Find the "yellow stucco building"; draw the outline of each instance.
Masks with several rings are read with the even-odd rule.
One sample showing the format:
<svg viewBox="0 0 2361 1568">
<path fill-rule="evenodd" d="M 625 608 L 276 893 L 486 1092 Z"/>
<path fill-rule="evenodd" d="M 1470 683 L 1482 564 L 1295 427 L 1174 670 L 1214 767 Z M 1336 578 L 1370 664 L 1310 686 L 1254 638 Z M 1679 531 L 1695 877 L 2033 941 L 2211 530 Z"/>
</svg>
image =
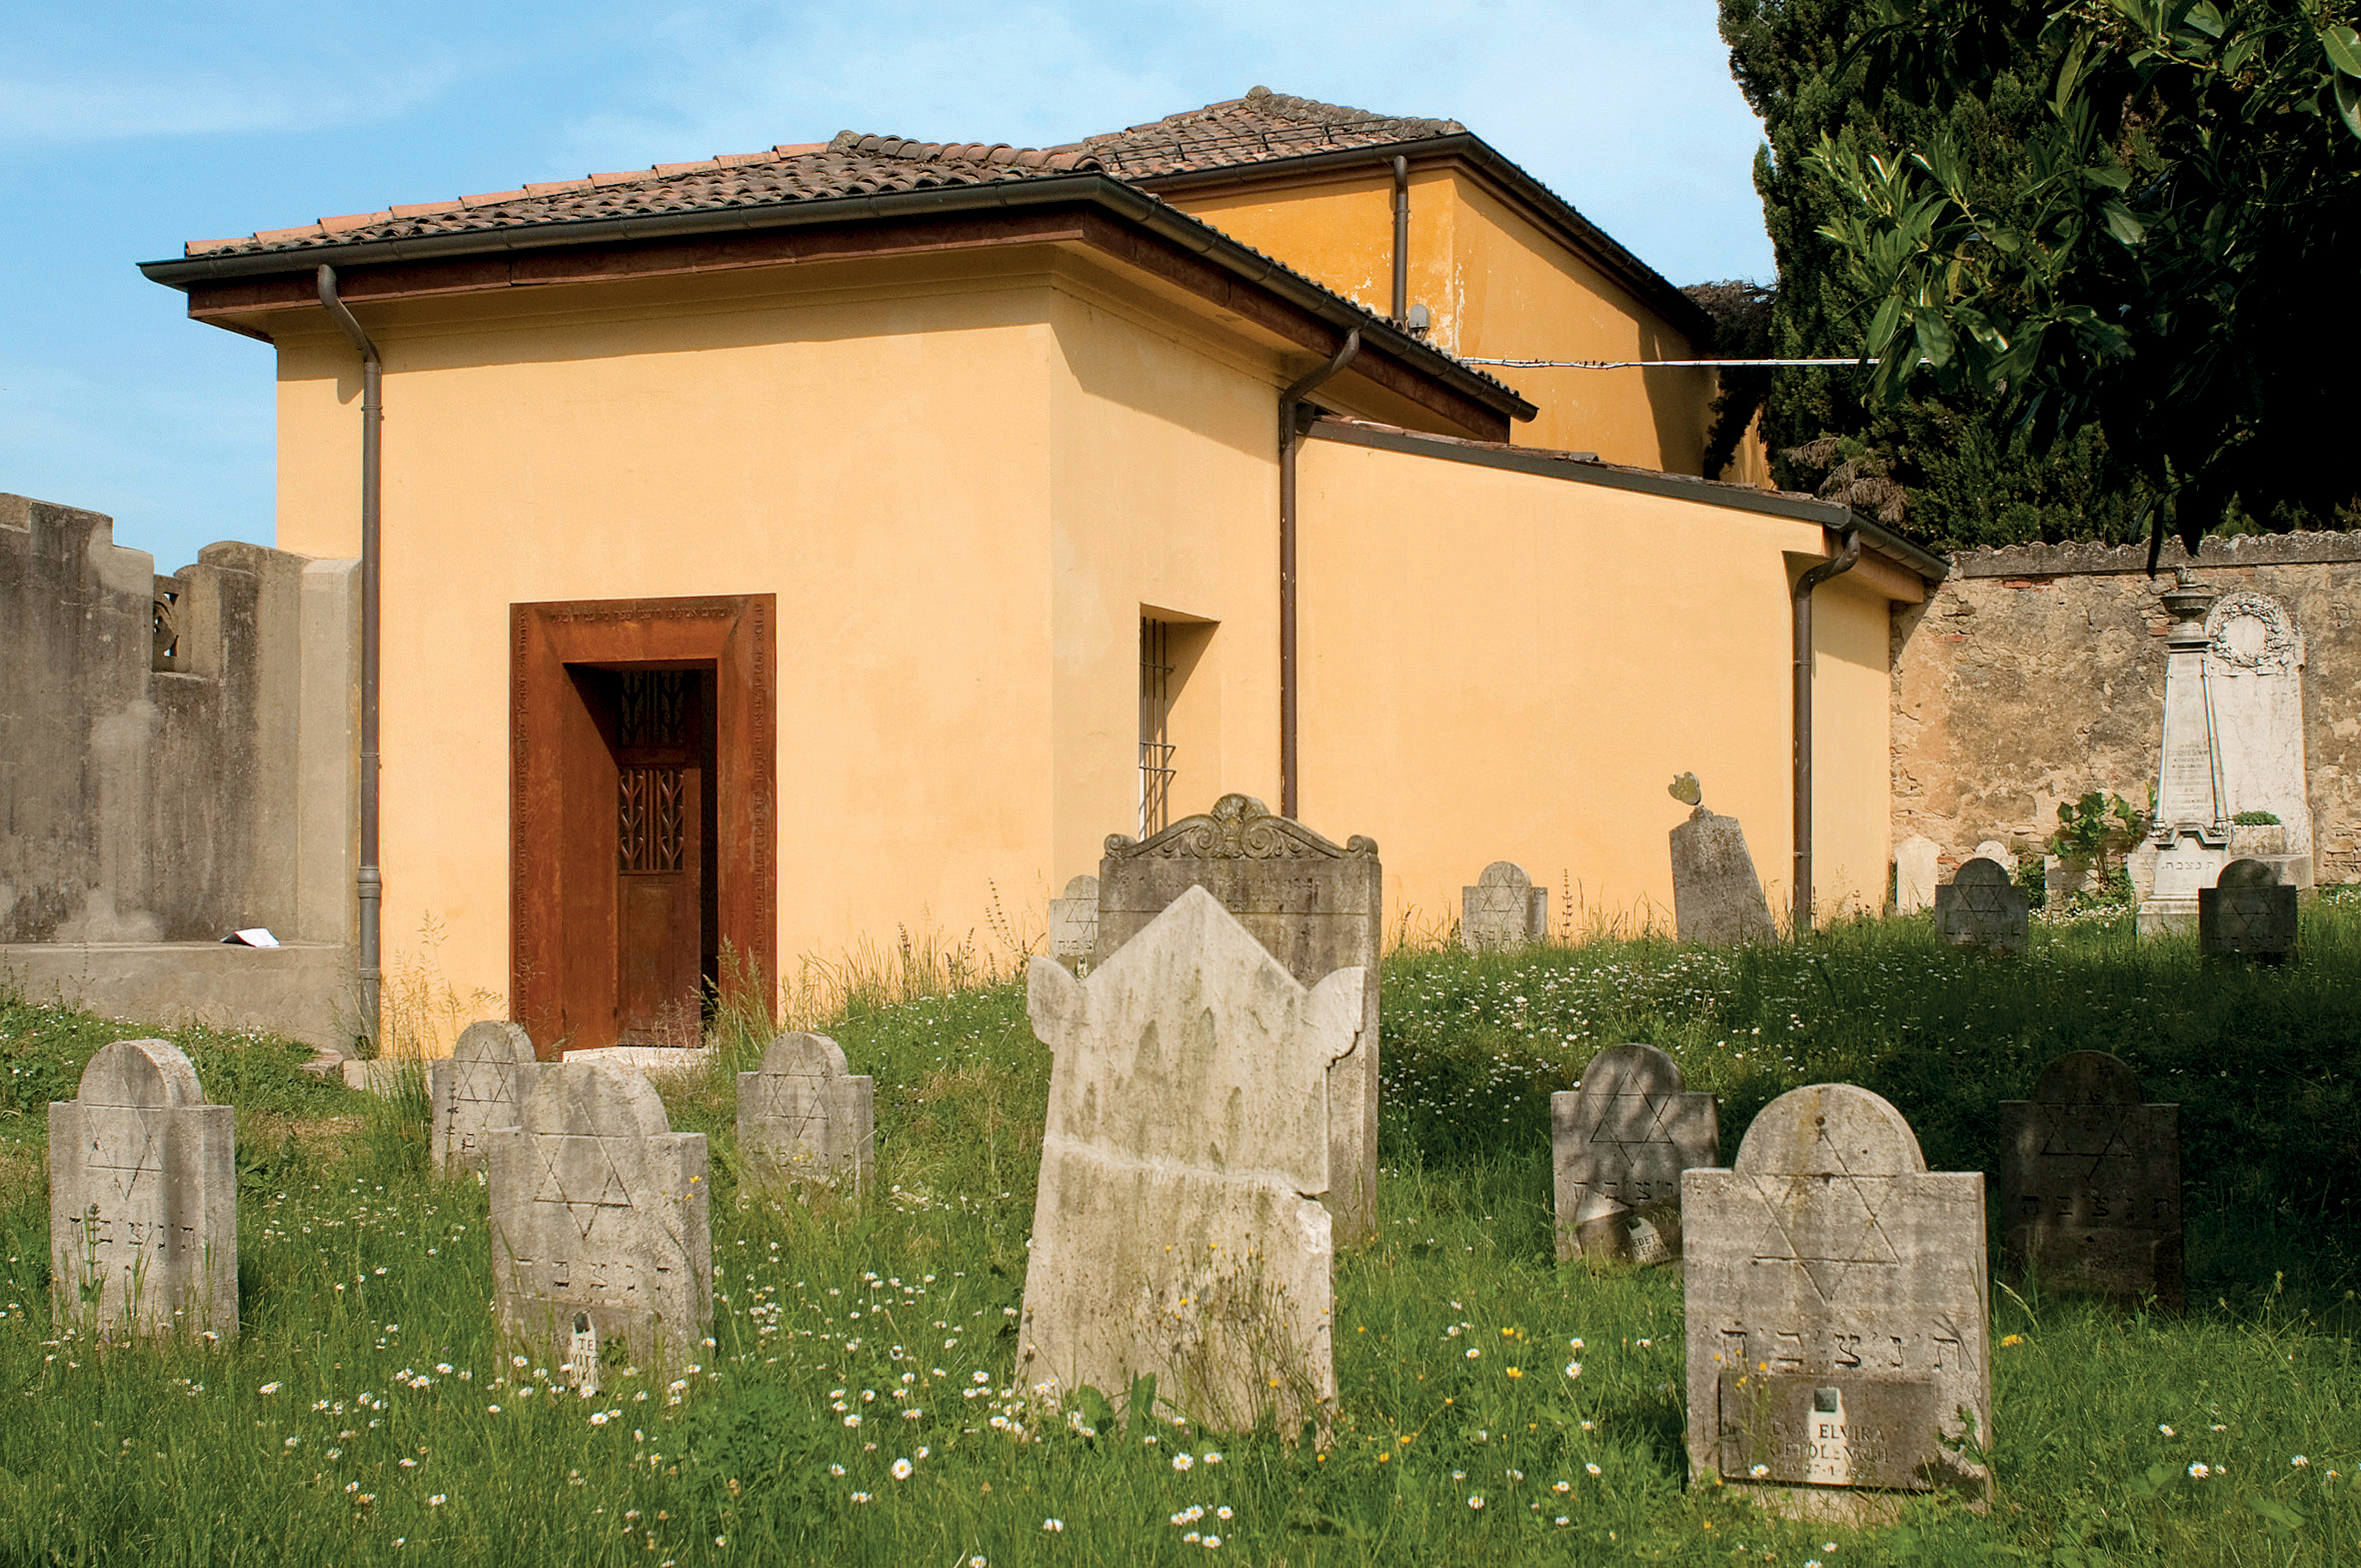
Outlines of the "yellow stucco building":
<svg viewBox="0 0 2361 1568">
<path fill-rule="evenodd" d="M 1940 564 L 1832 505 L 1699 479 L 1709 372 L 1489 373 L 1462 358 L 1694 359 L 1705 327 L 1680 294 L 1457 125 L 1367 115 L 1263 93 L 1056 150 L 861 137 L 365 214 L 190 247 L 148 274 L 188 293 L 191 316 L 272 343 L 279 368 L 279 548 L 322 559 L 364 555 L 364 512 L 379 511 L 382 927 L 389 960 L 432 924 L 447 978 L 507 998 L 545 1049 L 650 1035 L 732 946 L 776 975 L 896 931 L 977 929 L 991 901 L 1029 908 L 1098 860 L 1103 839 L 1239 789 L 1380 845 L 1392 918 L 1437 929 L 1483 863 L 1511 857 L 1600 916 L 1669 922 L 1668 779 L 1690 769 L 1745 826 L 1776 906 L 1788 887 L 1794 779 L 1790 586 L 1855 543 L 1858 563 L 1812 596 L 1814 896 L 1820 909 L 1882 901 L 1888 864 L 1887 618 Z M 380 458 L 366 471 L 364 401 L 381 381 Z"/>
</svg>

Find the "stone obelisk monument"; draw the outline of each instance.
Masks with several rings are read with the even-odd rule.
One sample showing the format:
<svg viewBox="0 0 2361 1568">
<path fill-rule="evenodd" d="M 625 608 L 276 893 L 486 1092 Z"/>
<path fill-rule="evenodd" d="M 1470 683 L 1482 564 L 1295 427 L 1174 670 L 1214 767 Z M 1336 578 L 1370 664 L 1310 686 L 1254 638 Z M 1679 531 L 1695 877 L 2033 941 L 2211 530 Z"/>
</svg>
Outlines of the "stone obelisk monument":
<svg viewBox="0 0 2361 1568">
<path fill-rule="evenodd" d="M 2136 923 L 2141 936 L 2195 929 L 2198 889 L 2213 885 L 2228 857 L 2230 825 L 2208 673 L 2206 616 L 2218 595 L 2185 567 L 2178 570 L 2175 585 L 2159 596 L 2170 617 L 2159 783 L 2149 841 L 2155 856 L 2152 893 L 2137 906 Z"/>
</svg>

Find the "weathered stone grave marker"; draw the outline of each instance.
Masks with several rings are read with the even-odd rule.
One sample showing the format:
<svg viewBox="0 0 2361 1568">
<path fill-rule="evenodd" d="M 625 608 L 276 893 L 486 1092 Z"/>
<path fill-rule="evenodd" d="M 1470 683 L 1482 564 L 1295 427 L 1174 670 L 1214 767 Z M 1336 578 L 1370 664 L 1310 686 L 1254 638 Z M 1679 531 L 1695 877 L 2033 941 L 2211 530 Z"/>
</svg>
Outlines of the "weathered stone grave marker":
<svg viewBox="0 0 2361 1568">
<path fill-rule="evenodd" d="M 1967 1411 L 1983 1444 L 1991 1438 L 1982 1174 L 1929 1172 L 1908 1122 L 1882 1097 L 1851 1085 L 1821 1084 L 1790 1091 L 1767 1105 L 1747 1131 L 1731 1169 L 1689 1169 L 1683 1178 L 1690 1462 L 1697 1485 L 1712 1476 L 1795 1513 L 1865 1516 L 1872 1507 L 1850 1489 L 1926 1490 L 1941 1486 L 1987 1498 L 1990 1473 L 1958 1448 Z"/>
<path fill-rule="evenodd" d="M 429 1089 L 433 1115 L 430 1131 L 430 1164 L 443 1175 L 484 1170 L 482 1135 L 492 1128 L 517 1126 L 521 1106 L 542 1068 L 526 1030 L 515 1022 L 479 1021 L 463 1031 L 450 1057 L 429 1063 Z"/>
<path fill-rule="evenodd" d="M 754 1168 L 821 1184 L 846 1183 L 859 1193 L 871 1189 L 874 1161 L 874 1078 L 849 1074 L 845 1054 L 833 1038 L 811 1033 L 783 1033 L 767 1047 L 758 1071 L 738 1074 L 737 1129 L 740 1150 Z"/>
<path fill-rule="evenodd" d="M 519 1126 L 484 1132 L 491 1214 L 493 1279 L 503 1331 L 568 1369 L 571 1381 L 595 1389 L 609 1361 L 652 1369 L 684 1362 L 710 1330 L 712 1297 L 706 1137 L 673 1132 L 656 1089 L 639 1073 L 603 1064 L 564 1064 L 543 1072 L 522 1105 Z"/>
<path fill-rule="evenodd" d="M 1051 956 L 1069 964 L 1093 958 L 1097 936 L 1099 893 L 1099 877 L 1085 874 L 1070 878 L 1061 897 L 1051 900 L 1049 907 L 1049 948 Z"/>
<path fill-rule="evenodd" d="M 1894 849 L 1895 882 L 1894 908 L 1897 915 L 1913 914 L 1931 906 L 1937 885 L 1940 849 L 1934 841 L 1922 835 L 1914 834 L 1898 842 Z"/>
<path fill-rule="evenodd" d="M 1636 1043 L 1605 1048 L 1592 1058 L 1575 1089 L 1551 1094 L 1557 1258 L 1565 1261 L 1578 1254 L 1599 1261 L 1651 1264 L 1679 1257 L 1681 1172 L 1690 1167 L 1714 1165 L 1719 1156 L 1716 1108 L 1712 1094 L 1684 1091 L 1681 1072 L 1669 1056 L 1653 1046 Z"/>
<path fill-rule="evenodd" d="M 2007 952 L 2022 952 L 2029 932 L 2028 898 L 2024 890 L 2014 885 L 2005 866 L 1996 860 L 1980 856 L 1964 862 L 1949 883 L 1935 889 L 1935 910 L 1938 935 L 1951 945 L 1984 947 Z"/>
<path fill-rule="evenodd" d="M 2215 886 L 2198 889 L 2197 898 L 2200 951 L 2207 957 L 2247 956 L 2280 963 L 2296 952 L 2298 887 L 2281 882 L 2278 868 L 2265 860 L 2244 857 L 2225 866 Z"/>
<path fill-rule="evenodd" d="M 2137 1079 L 2125 1062 L 2105 1052 L 2079 1051 L 2060 1057 L 2040 1076 L 2030 1100 L 2000 1103 L 2001 1186 L 2007 1264 L 2014 1278 L 2031 1274 L 2045 1291 L 2092 1293 L 2134 1303 L 2153 1297 L 2170 1311 L 2182 1309 L 2184 1290 L 2177 1104 L 2142 1104 Z"/>
<path fill-rule="evenodd" d="M 1693 774 L 1685 774 L 1674 780 L 1669 791 L 1675 799 L 1694 807 L 1689 817 L 1669 831 L 1676 934 L 1681 941 L 1724 943 L 1761 939 L 1775 934 L 1768 906 L 1739 821 L 1710 811 L 1701 803 L 1701 786 Z"/>
<path fill-rule="evenodd" d="M 1224 794 L 1206 814 L 1182 819 L 1144 840 L 1111 834 L 1102 863 L 1095 963 L 1104 964 L 1189 886 L 1203 886 L 1305 987 L 1340 968 L 1359 967 L 1376 974 L 1382 933 L 1381 869 L 1374 840 L 1356 835 L 1340 846 L 1244 794 Z M 1364 987 L 1360 1045 L 1334 1064 L 1329 1089 L 1330 1180 L 1326 1199 L 1337 1247 L 1362 1245 L 1375 1239 L 1379 1021 L 1377 985 Z"/>
<path fill-rule="evenodd" d="M 1046 957 L 1029 969 L 1029 1016 L 1055 1057 L 1020 1331 L 1017 1381 L 1061 1401 L 1087 1385 L 1119 1403 L 1139 1376 L 1156 1375 L 1160 1393 L 1211 1430 L 1245 1431 L 1266 1411 L 1289 1433 L 1304 1419 L 1325 1422 L 1333 1401 L 1331 1216 L 1318 1200 L 1330 1181 L 1329 1105 L 1336 1061 L 1369 1044 L 1363 991 L 1376 977 L 1359 965 L 1334 970 L 1306 989 L 1205 888 L 1191 887 L 1082 980 Z"/>
<path fill-rule="evenodd" d="M 234 1338 L 238 1321 L 234 1111 L 227 1105 L 207 1105 L 193 1065 L 179 1047 L 155 1038 L 112 1042 L 93 1055 L 80 1078 L 76 1100 L 51 1103 L 49 1111 L 52 1275 L 57 1315 L 89 1332 L 126 1336 L 199 1335 Z"/>
<path fill-rule="evenodd" d="M 1512 950 L 1545 941 L 1547 935 L 1548 889 L 1534 886 L 1521 866 L 1503 859 L 1485 866 L 1475 885 L 1462 887 L 1461 941 L 1467 951 Z"/>
</svg>

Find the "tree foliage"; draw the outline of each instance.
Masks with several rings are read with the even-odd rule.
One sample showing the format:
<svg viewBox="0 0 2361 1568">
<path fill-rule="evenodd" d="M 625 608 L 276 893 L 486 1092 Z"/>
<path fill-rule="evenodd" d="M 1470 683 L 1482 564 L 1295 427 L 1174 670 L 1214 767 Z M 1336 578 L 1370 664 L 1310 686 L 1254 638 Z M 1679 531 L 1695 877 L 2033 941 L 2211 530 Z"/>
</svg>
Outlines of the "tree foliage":
<svg viewBox="0 0 2361 1568">
<path fill-rule="evenodd" d="M 1860 351 L 1879 361 L 1868 390 L 1872 406 L 1893 411 L 1935 399 L 1984 405 L 2028 452 L 2050 459 L 2097 434 L 2142 481 L 2152 560 L 2168 526 L 2187 546 L 2228 521 L 2278 529 L 2350 521 L 2358 490 L 2337 439 L 2351 421 L 2334 315 L 2347 301 L 2361 229 L 2361 40 L 2352 27 L 2357 0 L 2074 0 L 2053 11 L 1961 0 L 1862 0 L 1839 76 L 1854 72 L 1866 99 L 1924 104 L 1919 119 L 1819 131 L 1808 169 L 1834 207 L 1816 227 L 1832 271 L 1868 310 Z M 1960 134 L 1961 109 L 2013 104 L 2014 167 L 1997 179 L 1988 146 Z"/>
</svg>

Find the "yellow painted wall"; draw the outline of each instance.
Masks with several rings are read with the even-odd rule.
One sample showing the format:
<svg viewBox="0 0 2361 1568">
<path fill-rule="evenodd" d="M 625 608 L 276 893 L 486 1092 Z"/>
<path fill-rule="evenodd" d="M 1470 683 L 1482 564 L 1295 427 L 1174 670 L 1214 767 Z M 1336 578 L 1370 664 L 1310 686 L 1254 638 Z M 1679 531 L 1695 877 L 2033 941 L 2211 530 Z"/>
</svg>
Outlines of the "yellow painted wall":
<svg viewBox="0 0 2361 1568">
<path fill-rule="evenodd" d="M 1391 918 L 1436 931 L 1456 916 L 1460 891 L 1490 859 L 1512 858 L 1555 891 L 1569 875 L 1588 922 L 1670 925 L 1668 832 L 1686 814 L 1665 787 L 1683 770 L 1700 774 L 1708 805 L 1739 818 L 1775 910 L 1787 901 L 1791 816 L 1789 553 L 1821 555 L 1818 526 L 1664 498 L 1314 440 L 1302 457 L 1303 818 L 1324 833 L 1370 833 L 1381 847 Z M 1885 754 L 1883 681 L 1883 600 L 1823 613 L 1819 627 L 1819 902 L 1879 895 L 1884 881 L 1885 793 L 1868 779 Z"/>
<path fill-rule="evenodd" d="M 1883 596 L 1841 576 L 1821 585 L 1813 599 L 1814 687 L 1814 873 L 1816 917 L 1824 919 L 1850 911 L 1884 911 L 1891 855 L 1891 769 L 1888 757 L 1890 734 L 1890 603 Z"/>
</svg>

